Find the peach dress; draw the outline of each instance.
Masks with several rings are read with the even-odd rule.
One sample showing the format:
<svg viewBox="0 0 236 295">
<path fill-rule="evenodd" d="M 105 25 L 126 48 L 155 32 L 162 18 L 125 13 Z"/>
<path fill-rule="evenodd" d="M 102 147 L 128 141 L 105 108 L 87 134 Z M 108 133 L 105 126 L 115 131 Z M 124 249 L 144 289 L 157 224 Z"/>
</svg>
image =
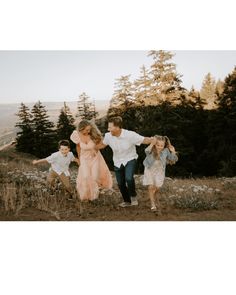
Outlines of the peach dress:
<svg viewBox="0 0 236 295">
<path fill-rule="evenodd" d="M 78 174 L 76 182 L 77 188 L 78 193 L 81 200 L 95 200 L 99 195 L 99 188 L 103 188 L 112 189 L 112 177 L 107 165 L 100 151 L 96 152 L 95 149 L 95 143 L 90 139 L 87 144 L 81 141 L 80 136 L 79 138 L 79 133 L 75 130 L 71 135 L 71 140 L 76 144 L 80 144 L 80 150 L 81 148 L 80 157 L 80 165 L 78 170 Z"/>
</svg>

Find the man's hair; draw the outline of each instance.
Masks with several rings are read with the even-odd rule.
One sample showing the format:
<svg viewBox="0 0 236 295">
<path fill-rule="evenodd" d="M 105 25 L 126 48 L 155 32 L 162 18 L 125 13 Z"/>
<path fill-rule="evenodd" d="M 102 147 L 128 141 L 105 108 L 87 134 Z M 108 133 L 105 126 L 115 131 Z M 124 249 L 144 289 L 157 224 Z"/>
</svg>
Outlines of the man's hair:
<svg viewBox="0 0 236 295">
<path fill-rule="evenodd" d="M 66 147 L 70 148 L 70 142 L 67 140 L 60 140 L 58 143 L 58 147 L 60 148 L 62 146 L 68 146 Z"/>
<path fill-rule="evenodd" d="M 112 117 L 108 119 L 108 123 L 113 123 L 113 125 L 117 127 L 122 128 L 122 125 L 123 121 L 121 117 L 119 116 L 115 116 L 117 117 Z"/>
</svg>

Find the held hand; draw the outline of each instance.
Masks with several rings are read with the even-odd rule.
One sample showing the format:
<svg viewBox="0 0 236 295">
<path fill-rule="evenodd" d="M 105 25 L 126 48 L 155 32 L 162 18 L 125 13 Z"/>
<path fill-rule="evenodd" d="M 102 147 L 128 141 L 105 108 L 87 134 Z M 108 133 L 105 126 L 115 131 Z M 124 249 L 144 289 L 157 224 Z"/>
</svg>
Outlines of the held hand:
<svg viewBox="0 0 236 295">
<path fill-rule="evenodd" d="M 155 145 L 157 141 L 155 137 L 151 137 L 151 144 L 154 145 Z"/>
<path fill-rule="evenodd" d="M 93 150 L 91 153 L 92 157 L 96 157 L 98 151 L 97 150 Z"/>
<path fill-rule="evenodd" d="M 37 160 L 33 160 L 32 163 L 34 165 L 36 165 L 38 161 Z"/>
<path fill-rule="evenodd" d="M 80 160 L 77 158 L 76 157 L 75 161 L 79 166 L 80 164 Z"/>
</svg>

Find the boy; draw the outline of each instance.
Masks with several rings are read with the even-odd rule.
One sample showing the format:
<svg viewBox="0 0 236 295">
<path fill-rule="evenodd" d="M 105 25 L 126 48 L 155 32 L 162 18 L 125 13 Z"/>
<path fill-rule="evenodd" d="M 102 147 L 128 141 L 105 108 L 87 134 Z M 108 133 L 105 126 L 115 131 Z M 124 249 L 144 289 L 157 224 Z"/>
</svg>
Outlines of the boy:
<svg viewBox="0 0 236 295">
<path fill-rule="evenodd" d="M 73 196 L 72 189 L 70 183 L 70 178 L 69 167 L 70 163 L 74 161 L 75 163 L 76 161 L 79 166 L 79 159 L 75 158 L 72 152 L 70 152 L 70 144 L 68 140 L 61 140 L 58 145 L 59 151 L 52 154 L 46 158 L 37 160 L 35 160 L 32 162 L 34 165 L 40 163 L 47 162 L 51 164 L 51 165 L 48 176 L 47 177 L 47 181 L 49 184 L 51 188 L 55 182 L 55 178 L 59 178 L 63 185 L 64 185 L 65 189 L 69 194 L 69 196 L 68 200 L 73 200 Z"/>
</svg>

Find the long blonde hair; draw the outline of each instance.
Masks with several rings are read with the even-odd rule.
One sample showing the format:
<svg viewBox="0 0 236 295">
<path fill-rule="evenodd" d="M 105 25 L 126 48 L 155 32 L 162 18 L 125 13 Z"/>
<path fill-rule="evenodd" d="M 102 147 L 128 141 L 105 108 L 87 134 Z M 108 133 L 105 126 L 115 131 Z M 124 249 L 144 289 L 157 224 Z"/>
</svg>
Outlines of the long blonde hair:
<svg viewBox="0 0 236 295">
<path fill-rule="evenodd" d="M 163 141 L 164 143 L 164 148 L 169 148 L 171 145 L 170 139 L 166 136 L 155 135 L 154 138 L 156 138 L 157 141 Z M 153 154 L 155 158 L 160 159 L 160 153 L 158 153 L 155 147 L 156 146 L 153 146 L 151 151 Z M 171 165 L 175 163 L 175 162 L 168 160 L 167 159 L 167 164 L 171 164 Z"/>
<path fill-rule="evenodd" d="M 91 126 L 90 134 L 89 132 L 91 139 L 95 142 L 93 143 L 97 144 L 102 140 L 102 136 L 100 131 L 95 124 L 90 121 L 87 120 L 83 120 L 79 122 L 77 129 L 78 132 L 79 130 L 79 132 L 83 130 L 88 126 Z"/>
</svg>

